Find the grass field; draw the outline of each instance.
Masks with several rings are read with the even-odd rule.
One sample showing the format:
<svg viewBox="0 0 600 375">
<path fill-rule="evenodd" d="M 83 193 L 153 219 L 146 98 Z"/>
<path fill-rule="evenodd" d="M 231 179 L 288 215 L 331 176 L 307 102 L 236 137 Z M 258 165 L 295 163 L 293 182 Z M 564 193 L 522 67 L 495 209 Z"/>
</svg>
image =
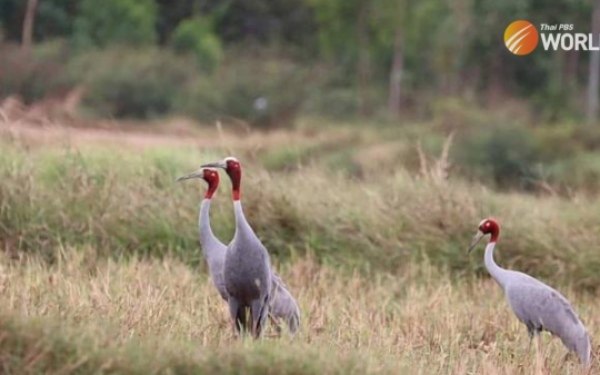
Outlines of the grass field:
<svg viewBox="0 0 600 375">
<path fill-rule="evenodd" d="M 0 246 L 0 346 L 0 365 L 4 373 L 290 373 L 421 373 L 489 374 L 580 373 L 576 360 L 565 356 L 560 340 L 543 335 L 544 365 L 538 367 L 524 327 L 512 316 L 498 286 L 484 273 L 482 247 L 468 257 L 465 249 L 481 218 L 493 215 L 504 224 L 496 259 L 501 265 L 522 269 L 555 285 L 571 299 L 594 339 L 600 336 L 597 289 L 600 284 L 600 256 L 596 244 L 600 227 L 600 204 L 589 195 L 537 196 L 511 192 L 500 193 L 463 179 L 445 176 L 444 158 L 429 156 L 431 162 L 416 172 L 393 162 L 403 153 L 418 152 L 387 134 L 346 128 L 238 136 L 205 130 L 181 136 L 94 133 L 82 130 L 51 136 L 14 130 L 3 132 L 0 144 Z M 197 209 L 204 187 L 199 181 L 176 185 L 175 178 L 196 168 L 199 164 L 234 153 L 244 164 L 243 198 L 248 219 L 270 251 L 272 260 L 300 302 L 303 328 L 294 339 L 267 337 L 257 342 L 235 340 L 229 330 L 226 308 L 208 279 L 196 239 Z M 214 231 L 223 239 L 230 239 L 234 222 L 225 178 L 212 211 Z M 593 370 L 600 371 L 596 358 Z"/>
</svg>

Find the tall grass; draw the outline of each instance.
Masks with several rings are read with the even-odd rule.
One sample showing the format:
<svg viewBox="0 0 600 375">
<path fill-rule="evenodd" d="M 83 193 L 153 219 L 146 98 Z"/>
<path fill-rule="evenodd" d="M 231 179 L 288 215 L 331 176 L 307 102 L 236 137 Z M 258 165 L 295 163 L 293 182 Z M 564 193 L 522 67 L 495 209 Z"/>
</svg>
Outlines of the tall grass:
<svg viewBox="0 0 600 375">
<path fill-rule="evenodd" d="M 438 181 L 423 175 L 414 175 L 402 170 L 366 170 L 361 177 L 351 177 L 335 168 L 324 168 L 317 165 L 302 167 L 293 171 L 268 172 L 244 152 L 241 156 L 245 166 L 243 186 L 245 207 L 248 219 L 278 262 L 307 254 L 313 254 L 318 262 L 367 273 L 380 271 L 401 275 L 412 261 L 426 259 L 435 265 L 450 270 L 453 278 L 482 269 L 480 257 L 465 255 L 465 248 L 479 221 L 486 216 L 496 216 L 503 225 L 497 258 L 500 263 L 580 289 L 595 290 L 600 284 L 600 254 L 597 250 L 597 235 L 600 231 L 600 202 L 584 197 L 568 199 L 496 192 L 458 180 Z M 118 257 L 139 254 L 154 256 L 174 255 L 188 264 L 201 264 L 196 241 L 197 208 L 205 187 L 202 182 L 174 183 L 176 176 L 193 170 L 202 162 L 214 160 L 226 154 L 218 148 L 204 151 L 191 148 L 157 148 L 136 152 L 113 148 L 62 149 L 48 148 L 29 149 L 3 142 L 0 161 L 0 239 L 8 252 L 41 254 L 52 261 L 56 246 L 93 246 L 100 255 Z M 227 178 L 225 174 L 212 213 L 213 226 L 224 241 L 232 237 L 233 220 Z"/>
</svg>

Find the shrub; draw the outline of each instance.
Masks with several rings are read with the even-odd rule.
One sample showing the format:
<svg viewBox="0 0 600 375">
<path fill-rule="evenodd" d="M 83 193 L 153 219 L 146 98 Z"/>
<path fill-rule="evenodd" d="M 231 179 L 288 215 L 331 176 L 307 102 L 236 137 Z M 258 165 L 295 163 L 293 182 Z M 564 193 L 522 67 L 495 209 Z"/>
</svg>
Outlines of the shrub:
<svg viewBox="0 0 600 375">
<path fill-rule="evenodd" d="M 539 178 L 535 165 L 539 162 L 539 148 L 533 137 L 533 133 L 524 127 L 509 124 L 500 126 L 491 125 L 462 137 L 457 148 L 456 156 L 460 164 L 474 170 L 476 174 L 492 180 L 498 186 L 504 188 L 518 186 L 526 189 L 531 187 L 531 183 Z"/>
<path fill-rule="evenodd" d="M 600 156 L 595 152 L 581 152 L 571 157 L 558 159 L 549 165 L 547 169 L 548 179 L 561 187 L 566 187 L 570 189 L 576 188 L 594 193 L 600 192 Z"/>
<path fill-rule="evenodd" d="M 232 117 L 244 120 L 257 127 L 287 126 L 292 124 L 302 105 L 307 95 L 307 80 L 309 73 L 306 69 L 292 61 L 278 58 L 245 57 L 241 59 L 233 58 L 228 63 L 221 66 L 212 76 L 202 77 L 195 82 L 181 102 L 180 107 L 182 111 L 204 121 L 211 121 L 220 117 Z"/>
<path fill-rule="evenodd" d="M 223 56 L 223 52 L 219 38 L 212 30 L 211 23 L 206 19 L 198 17 L 182 21 L 173 32 L 171 43 L 176 52 L 189 52 L 194 55 L 199 66 L 204 69 L 211 71 L 217 67 Z"/>
<path fill-rule="evenodd" d="M 79 6 L 79 12 L 74 23 L 74 42 L 79 48 L 90 47 L 102 47 L 113 43 L 135 45 L 143 45 L 152 44 L 156 39 L 156 33 L 155 28 L 157 12 L 156 5 L 153 0 L 82 0 Z"/>
<path fill-rule="evenodd" d="M 101 51 L 93 51 L 84 54 L 73 60 L 69 68 L 72 76 L 78 81 L 83 83 L 86 89 L 84 104 L 91 108 L 98 115 L 121 117 L 147 118 L 168 113 L 173 108 L 177 95 L 185 84 L 193 79 L 195 72 L 193 62 L 170 53 L 152 48 L 140 49 L 113 48 Z"/>
<path fill-rule="evenodd" d="M 308 99 L 304 109 L 307 113 L 330 116 L 334 118 L 352 118 L 358 113 L 359 103 L 359 99 L 356 92 L 356 89 L 350 88 L 329 88 L 323 89 L 315 88 Z"/>
<path fill-rule="evenodd" d="M 0 98 L 12 95 L 18 95 L 27 102 L 32 102 L 52 93 L 65 90 L 71 85 L 64 72 L 64 65 L 69 54 L 66 45 L 63 41 L 57 40 L 37 45 L 32 51 L 24 51 L 19 45 L 9 44 L 0 47 Z"/>
</svg>

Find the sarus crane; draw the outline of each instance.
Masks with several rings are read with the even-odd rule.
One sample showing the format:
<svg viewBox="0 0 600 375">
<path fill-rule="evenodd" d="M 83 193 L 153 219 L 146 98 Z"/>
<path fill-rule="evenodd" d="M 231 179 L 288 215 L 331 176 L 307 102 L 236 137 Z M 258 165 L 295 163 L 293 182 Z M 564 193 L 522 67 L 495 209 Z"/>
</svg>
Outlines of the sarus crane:
<svg viewBox="0 0 600 375">
<path fill-rule="evenodd" d="M 502 288 L 509 304 L 517 318 L 526 326 L 531 340 L 539 340 L 539 334 L 545 330 L 560 338 L 563 344 L 570 350 L 577 354 L 582 364 L 589 367 L 591 354 L 591 348 L 589 336 L 583 324 L 566 298 L 550 286 L 524 273 L 501 268 L 494 261 L 494 250 L 500 234 L 500 226 L 496 220 L 489 218 L 481 222 L 468 250 L 469 253 L 485 235 L 490 235 L 490 240 L 486 247 L 484 259 L 485 266 L 490 274 Z"/>
</svg>

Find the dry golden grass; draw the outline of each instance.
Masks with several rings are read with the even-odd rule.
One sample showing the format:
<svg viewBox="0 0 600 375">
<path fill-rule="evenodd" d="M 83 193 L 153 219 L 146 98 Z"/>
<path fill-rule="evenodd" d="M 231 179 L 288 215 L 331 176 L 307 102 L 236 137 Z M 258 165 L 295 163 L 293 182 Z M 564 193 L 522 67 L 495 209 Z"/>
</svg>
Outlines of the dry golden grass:
<svg viewBox="0 0 600 375">
<path fill-rule="evenodd" d="M 299 259 L 284 268 L 282 274 L 301 303 L 303 323 L 302 332 L 294 338 L 264 338 L 259 343 L 235 340 L 229 330 L 226 307 L 210 283 L 206 274 L 188 267 L 174 259 L 117 261 L 97 258 L 93 249 L 60 249 L 59 262 L 52 266 L 34 257 L 14 261 L 3 257 L 0 263 L 0 303 L 3 313 L 32 318 L 42 316 L 66 329 L 77 329 L 93 342 L 92 347 L 108 346 L 117 352 L 132 343 L 152 342 L 150 354 L 170 348 L 185 348 L 186 360 L 201 364 L 208 359 L 206 353 L 248 352 L 255 355 L 256 346 L 267 352 L 272 351 L 286 353 L 300 361 L 312 361 L 316 352 L 325 373 L 350 371 L 376 373 L 444 373 L 535 374 L 535 357 L 524 328 L 510 312 L 497 285 L 489 279 L 453 282 L 442 272 L 425 264 L 412 265 L 409 272 L 398 278 L 382 275 L 369 278 L 356 274 L 343 276 L 338 270 L 318 265 L 309 258 Z M 543 337 L 544 374 L 580 373 L 576 358 L 564 359 L 566 352 L 559 340 Z M 567 290 L 594 338 L 600 334 L 600 318 L 594 313 L 600 306 L 597 299 L 574 294 Z M 360 365 L 344 365 L 351 358 L 360 360 Z M 160 370 L 175 366 L 171 362 Z M 280 366 L 273 359 L 273 367 Z"/>
</svg>

